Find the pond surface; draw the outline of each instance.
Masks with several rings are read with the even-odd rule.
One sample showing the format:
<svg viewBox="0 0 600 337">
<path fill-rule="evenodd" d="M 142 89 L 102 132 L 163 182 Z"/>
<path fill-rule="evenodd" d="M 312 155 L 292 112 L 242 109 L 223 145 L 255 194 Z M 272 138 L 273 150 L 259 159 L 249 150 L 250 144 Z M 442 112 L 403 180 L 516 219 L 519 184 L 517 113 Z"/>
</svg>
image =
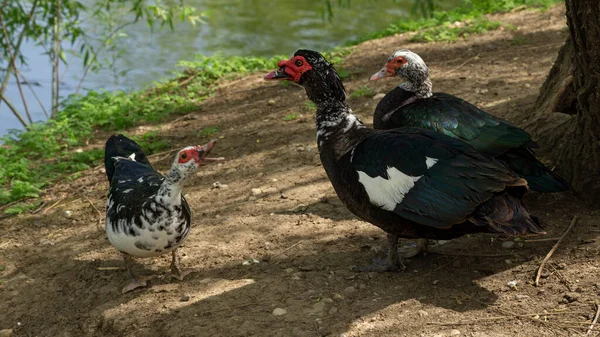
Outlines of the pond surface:
<svg viewBox="0 0 600 337">
<path fill-rule="evenodd" d="M 167 28 L 150 30 L 144 21 L 124 28 L 127 36 L 118 40 L 117 49 L 125 51 L 116 60 L 113 70 L 105 69 L 97 73 L 89 73 L 82 85 L 84 89 L 128 90 L 144 88 L 153 82 L 169 78 L 179 60 L 192 60 L 197 53 L 208 55 L 219 53 L 226 55 L 237 55 L 270 56 L 278 54 L 290 55 L 299 48 L 305 48 L 323 51 L 369 33 L 384 29 L 391 23 L 410 17 L 413 0 L 343 0 L 341 7 L 337 0 L 332 0 L 334 17 L 329 21 L 324 15 L 324 1 L 298 0 L 186 0 L 184 5 L 197 7 L 198 12 L 206 11 L 208 15 L 204 22 L 194 27 L 185 23 L 177 24 L 174 32 Z M 22 50 L 28 60 L 28 67 L 21 67 L 21 71 L 30 83 L 49 112 L 51 99 L 51 66 L 42 48 L 26 42 Z M 81 59 L 68 54 L 68 67 L 62 65 L 60 94 L 65 97 L 76 92 L 83 70 Z M 10 129 L 21 128 L 21 125 L 2 101 L 0 105 L 0 136 Z M 46 118 L 41 108 L 28 88 L 23 86 L 30 111 L 34 120 L 39 121 Z M 17 85 L 13 80 L 9 84 L 5 94 L 20 111 L 24 111 Z M 437 9 L 447 10 L 456 6 L 462 0 L 436 1 Z M 99 29 L 102 25 L 90 22 L 88 33 L 99 38 L 104 33 Z M 123 74 L 115 78 L 114 72 Z M 94 0 L 85 0 L 89 5 Z"/>
</svg>

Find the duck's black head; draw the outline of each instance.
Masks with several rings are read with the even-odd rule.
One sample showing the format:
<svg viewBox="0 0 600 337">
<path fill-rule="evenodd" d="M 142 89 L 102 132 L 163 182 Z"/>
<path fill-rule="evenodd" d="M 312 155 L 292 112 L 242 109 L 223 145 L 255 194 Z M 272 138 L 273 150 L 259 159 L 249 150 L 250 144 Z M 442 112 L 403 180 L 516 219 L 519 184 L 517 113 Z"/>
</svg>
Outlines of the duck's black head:
<svg viewBox="0 0 600 337">
<path fill-rule="evenodd" d="M 344 102 L 346 98 L 345 90 L 342 82 L 335 68 L 319 53 L 315 51 L 300 49 L 288 60 L 282 60 L 278 62 L 278 69 L 264 76 L 265 80 L 291 80 L 305 87 L 308 97 L 315 103 L 337 100 Z"/>
</svg>

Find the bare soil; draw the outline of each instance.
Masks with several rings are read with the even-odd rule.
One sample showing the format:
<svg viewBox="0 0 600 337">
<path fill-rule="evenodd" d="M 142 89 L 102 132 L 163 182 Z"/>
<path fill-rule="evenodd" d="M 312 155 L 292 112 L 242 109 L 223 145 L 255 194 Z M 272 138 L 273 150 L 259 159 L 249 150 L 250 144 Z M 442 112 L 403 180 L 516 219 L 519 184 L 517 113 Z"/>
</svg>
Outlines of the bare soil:
<svg viewBox="0 0 600 337">
<path fill-rule="evenodd" d="M 419 336 L 461 336 L 484 337 L 517 336 L 575 336 L 586 332 L 595 314 L 599 293 L 600 210 L 586 207 L 570 193 L 547 195 L 531 193 L 527 196 L 528 209 L 546 222 L 549 239 L 561 236 L 576 213 L 580 219 L 548 263 L 539 288 L 532 283 L 538 265 L 556 241 L 516 241 L 510 249 L 506 238 L 483 235 L 464 237 L 436 247 L 426 257 L 409 260 L 407 270 L 400 273 L 354 273 L 349 267 L 368 263 L 373 256 L 384 251 L 386 243 L 384 232 L 350 214 L 337 198 L 320 164 L 315 142 L 314 111 L 307 107 L 303 88 L 264 82 L 260 73 L 224 84 L 215 97 L 198 106 L 197 111 L 161 124 L 139 127 L 130 133 L 158 127 L 160 135 L 169 139 L 174 149 L 207 141 L 198 131 L 209 126 L 218 126 L 221 138 L 213 153 L 228 158 L 225 163 L 203 167 L 184 190 L 194 213 L 192 233 L 181 250 L 183 267 L 198 269 L 181 282 L 159 277 L 168 271 L 169 256 L 137 260 L 136 269 L 140 275 L 158 275 L 148 287 L 123 295 L 119 291 L 128 279 L 118 252 L 108 243 L 103 226 L 107 182 L 102 168 L 91 169 L 75 180 L 66 180 L 46 190 L 44 208 L 35 213 L 0 220 L 0 329 L 13 329 L 14 336 Z M 563 5 L 546 12 L 520 11 L 493 17 L 514 26 L 454 43 L 409 44 L 410 33 L 367 42 L 356 47 L 343 66 L 355 75 L 345 83 L 350 93 L 364 84 L 383 94 L 397 85 L 397 80 L 367 81 L 395 49 L 408 48 L 421 54 L 430 67 L 435 90 L 455 94 L 515 123 L 525 123 L 539 89 L 567 35 Z M 369 97 L 350 98 L 350 106 L 368 124 L 377 101 Z M 164 172 L 171 160 L 172 152 L 151 157 L 154 164 Z M 298 114 L 296 120 L 283 120 L 289 114 Z M 261 188 L 261 195 L 252 195 L 252 188 Z M 599 335 L 598 325 L 588 336 Z"/>
</svg>

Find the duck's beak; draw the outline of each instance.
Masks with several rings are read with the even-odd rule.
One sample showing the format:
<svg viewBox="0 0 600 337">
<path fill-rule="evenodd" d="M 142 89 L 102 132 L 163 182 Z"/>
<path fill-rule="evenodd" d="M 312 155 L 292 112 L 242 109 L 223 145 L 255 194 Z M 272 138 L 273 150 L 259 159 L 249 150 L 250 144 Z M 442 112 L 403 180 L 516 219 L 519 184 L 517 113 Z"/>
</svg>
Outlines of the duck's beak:
<svg viewBox="0 0 600 337">
<path fill-rule="evenodd" d="M 266 80 L 292 80 L 292 77 L 285 73 L 285 66 L 286 65 L 282 66 L 276 70 L 271 72 L 264 76 L 265 81 Z"/>
<path fill-rule="evenodd" d="M 389 71 L 389 69 L 386 64 L 380 71 L 379 71 L 370 77 L 370 80 L 373 81 L 381 79 L 385 77 L 390 77 L 394 76 L 394 73 Z"/>
<path fill-rule="evenodd" d="M 207 156 L 210 152 L 216 143 L 216 140 L 211 140 L 206 144 L 202 146 L 203 145 L 198 145 L 196 148 L 199 154 L 201 164 L 208 161 L 221 161 L 225 159 L 222 157 L 213 158 L 211 157 L 207 157 Z"/>
</svg>

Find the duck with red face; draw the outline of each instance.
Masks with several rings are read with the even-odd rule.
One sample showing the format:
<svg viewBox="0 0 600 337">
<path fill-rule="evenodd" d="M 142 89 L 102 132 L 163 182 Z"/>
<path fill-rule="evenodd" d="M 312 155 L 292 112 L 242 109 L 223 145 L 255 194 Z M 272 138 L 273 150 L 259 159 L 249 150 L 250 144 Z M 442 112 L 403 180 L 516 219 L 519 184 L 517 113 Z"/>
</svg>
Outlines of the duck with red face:
<svg viewBox="0 0 600 337">
<path fill-rule="evenodd" d="M 450 239 L 477 232 L 501 233 L 513 236 L 535 233 L 544 233 L 537 218 L 530 216 L 521 200 L 527 189 L 527 183 L 503 164 L 492 157 L 479 152 L 460 140 L 435 132 L 419 128 L 400 128 L 393 130 L 375 130 L 367 128 L 354 114 L 346 102 L 346 94 L 342 82 L 333 66 L 318 52 L 307 50 L 298 50 L 291 59 L 278 62 L 279 68 L 265 76 L 266 80 L 284 79 L 296 82 L 304 87 L 308 97 L 316 104 L 317 141 L 321 162 L 338 196 L 353 214 L 387 232 L 389 245 L 387 258 L 365 267 L 355 268 L 361 271 L 398 271 L 404 266 L 397 250 L 397 238 Z"/>
<path fill-rule="evenodd" d="M 145 286 L 147 278 L 137 277 L 134 273 L 131 264 L 132 257 L 152 257 L 168 253 L 172 253 L 171 276 L 181 280 L 191 271 L 182 271 L 179 265 L 178 248 L 188 236 L 191 223 L 191 211 L 182 191 L 184 181 L 190 177 L 207 161 L 222 160 L 222 158 L 207 158 L 215 144 L 214 140 L 203 146 L 189 146 L 180 150 L 174 160 L 168 173 L 164 176 L 154 170 L 138 144 L 123 135 L 109 137 L 105 149 L 105 167 L 110 186 L 106 210 L 106 230 L 109 241 L 121 252 L 132 281 L 123 288 L 123 293 Z"/>
<path fill-rule="evenodd" d="M 428 67 L 419 55 L 409 50 L 399 50 L 389 56 L 383 68 L 372 76 L 369 80 L 379 80 L 384 78 L 393 77 L 401 79 L 401 83 L 386 95 L 378 104 L 374 112 L 373 123 L 375 129 L 393 129 L 401 127 L 417 127 L 429 129 L 464 141 L 479 151 L 501 160 L 520 176 L 525 179 L 532 190 L 545 193 L 568 191 L 570 187 L 568 183 L 538 160 L 532 150 L 538 146 L 526 131 L 482 110 L 470 103 L 447 93 L 433 92 Z"/>
</svg>

